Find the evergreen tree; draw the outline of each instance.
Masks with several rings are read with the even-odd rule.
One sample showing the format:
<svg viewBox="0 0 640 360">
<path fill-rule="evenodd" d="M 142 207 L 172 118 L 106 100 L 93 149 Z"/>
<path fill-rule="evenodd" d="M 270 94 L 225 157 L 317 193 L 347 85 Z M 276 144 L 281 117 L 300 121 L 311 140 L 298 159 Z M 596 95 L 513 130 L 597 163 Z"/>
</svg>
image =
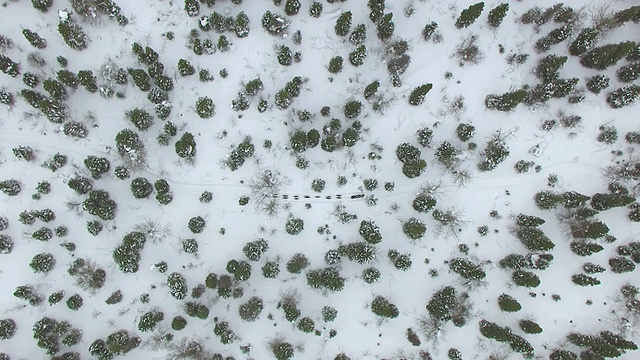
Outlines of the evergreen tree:
<svg viewBox="0 0 640 360">
<path fill-rule="evenodd" d="M 128 69 L 128 72 L 131 76 L 134 82 L 138 88 L 142 91 L 147 91 L 151 88 L 149 75 L 142 69 Z M 156 83 L 158 80 L 156 77 Z"/>
<path fill-rule="evenodd" d="M 417 106 L 423 103 L 427 93 L 432 89 L 432 84 L 428 83 L 427 83 L 414 88 L 409 97 L 409 104 L 412 105 Z"/>
<path fill-rule="evenodd" d="M 360 264 L 364 264 L 369 263 L 375 259 L 376 255 L 376 251 L 374 247 L 367 242 L 356 242 L 345 245 L 340 245 L 338 248 L 338 254 L 341 256 L 346 256 L 349 260 L 354 261 Z"/>
<path fill-rule="evenodd" d="M 64 85 L 57 80 L 50 78 L 43 81 L 43 88 L 56 100 L 65 100 L 68 98 L 68 94 Z"/>
<path fill-rule="evenodd" d="M 509 3 L 501 3 L 490 11 L 488 17 L 488 24 L 492 27 L 496 28 L 502 23 L 509 9 Z"/>
<path fill-rule="evenodd" d="M 42 38 L 39 34 L 26 28 L 22 30 L 22 32 L 24 36 L 28 41 L 31 45 L 38 49 L 45 49 L 47 45 L 47 43 L 46 39 Z"/>
<path fill-rule="evenodd" d="M 373 221 L 364 220 L 360 222 L 359 232 L 361 236 L 362 236 L 364 240 L 371 244 L 375 244 L 379 243 L 382 239 L 379 228 Z"/>
<path fill-rule="evenodd" d="M 292 64 L 293 62 L 293 54 L 290 48 L 286 46 L 281 46 L 278 48 L 277 55 L 277 59 L 279 64 L 284 66 L 288 66 Z"/>
<path fill-rule="evenodd" d="M 403 231 L 407 237 L 412 240 L 417 240 L 423 237 L 426 231 L 426 225 L 420 220 L 413 217 L 403 223 Z"/>
<path fill-rule="evenodd" d="M 186 11 L 188 16 L 193 17 L 198 16 L 200 8 L 198 3 L 197 0 L 185 0 L 184 10 Z"/>
<path fill-rule="evenodd" d="M 250 21 L 248 17 L 244 11 L 241 11 L 237 16 L 235 22 L 235 28 L 234 30 L 237 37 L 242 38 L 246 37 L 249 35 L 250 31 Z"/>
<path fill-rule="evenodd" d="M 441 321 L 448 321 L 452 319 L 452 311 L 455 305 L 456 301 L 456 291 L 454 287 L 450 286 L 446 286 L 442 288 L 434 293 L 429 301 L 426 306 L 427 310 L 431 316 Z"/>
<path fill-rule="evenodd" d="M 8 106 L 11 107 L 14 105 L 15 101 L 14 95 L 10 92 L 7 91 L 3 89 L 0 89 L 0 104 L 3 104 Z"/>
<path fill-rule="evenodd" d="M 78 87 L 80 83 L 75 73 L 65 69 L 62 69 L 57 72 L 57 79 L 66 86 L 72 88 L 70 89 L 76 90 Z"/>
<path fill-rule="evenodd" d="M 492 94 L 487 96 L 485 99 L 485 106 L 489 109 L 494 109 L 500 111 L 509 111 L 513 109 L 526 98 L 527 94 L 527 90 L 519 90 L 510 92 L 500 95 L 496 95 Z"/>
<path fill-rule="evenodd" d="M 460 15 L 456 21 L 455 25 L 457 29 L 465 28 L 469 26 L 474 23 L 481 14 L 484 8 L 484 2 L 478 2 L 470 6 L 462 11 Z"/>
<path fill-rule="evenodd" d="M 115 212 L 117 205 L 109 196 L 109 192 L 102 190 L 91 190 L 87 199 L 83 202 L 82 206 L 89 214 L 94 215 L 99 217 L 103 220 L 113 220 L 115 217 Z"/>
<path fill-rule="evenodd" d="M 0 181 L 0 191 L 9 196 L 13 196 L 18 195 L 21 190 L 21 183 L 18 181 L 14 179 L 7 179 L 9 180 L 4 180 Z"/>
<path fill-rule="evenodd" d="M 158 323 L 164 320 L 164 312 L 157 310 L 152 310 L 147 312 L 141 316 L 138 322 L 138 330 L 145 332 L 154 331 Z"/>
<path fill-rule="evenodd" d="M 54 256 L 50 253 L 43 253 L 38 254 L 33 257 L 29 265 L 35 273 L 47 273 L 51 271 L 56 263 Z"/>
<path fill-rule="evenodd" d="M 462 258 L 454 258 L 449 261 L 449 269 L 469 281 L 479 281 L 483 280 L 486 276 L 486 274 L 479 264 L 475 264 L 469 260 Z"/>
<path fill-rule="evenodd" d="M 640 78 L 640 62 L 635 62 L 630 64 L 623 66 L 616 71 L 617 78 L 622 82 L 626 83 L 631 82 Z"/>
<path fill-rule="evenodd" d="M 461 141 L 465 142 L 471 139 L 475 134 L 475 126 L 465 123 L 460 123 L 456 129 L 456 133 L 458 137 Z"/>
<path fill-rule="evenodd" d="M 88 155 L 83 162 L 86 168 L 90 171 L 91 175 L 94 179 L 100 179 L 103 174 L 107 173 L 110 169 L 110 162 L 107 160 L 109 159 L 97 157 L 93 155 Z"/>
<path fill-rule="evenodd" d="M 321 16 L 323 9 L 323 4 L 319 2 L 312 2 L 309 8 L 309 15 L 314 18 L 318 18 Z"/>
<path fill-rule="evenodd" d="M 398 308 L 387 299 L 381 296 L 376 296 L 371 304 L 371 311 L 375 314 L 382 317 L 387 318 L 396 318 L 399 314 Z"/>
<path fill-rule="evenodd" d="M 363 64 L 366 57 L 367 57 L 368 53 L 365 45 L 361 44 L 353 51 L 349 54 L 349 60 L 352 65 L 357 67 Z"/>
<path fill-rule="evenodd" d="M 357 45 L 363 44 L 366 39 L 366 25 L 364 24 L 358 24 L 354 29 L 350 36 L 349 35 L 349 40 L 352 44 Z"/>
<path fill-rule="evenodd" d="M 182 158 L 188 159 L 192 159 L 196 154 L 196 143 L 194 138 L 192 134 L 186 131 L 182 136 L 175 144 L 175 150 L 177 155 Z"/>
<path fill-rule="evenodd" d="M 252 261 L 256 261 L 260 260 L 261 256 L 267 251 L 269 247 L 267 241 L 263 239 L 258 239 L 260 240 L 253 241 L 246 244 L 243 248 L 243 252 L 248 259 Z"/>
<path fill-rule="evenodd" d="M 137 168 L 144 164 L 146 155 L 145 154 L 144 146 L 137 133 L 129 129 L 124 129 L 117 133 L 115 138 L 116 146 L 119 155 L 126 160 L 133 166 Z"/>
<path fill-rule="evenodd" d="M 27 72 L 23 74 L 22 79 L 24 84 L 31 88 L 33 88 L 37 87 L 40 83 L 40 78 L 39 76 L 35 74 L 30 72 Z"/>
<path fill-rule="evenodd" d="M 288 343 L 283 340 L 277 339 L 269 343 L 269 346 L 276 360 L 288 360 L 292 358 L 294 354 L 294 347 Z"/>
<path fill-rule="evenodd" d="M 346 11 L 341 14 L 338 18 L 335 25 L 334 24 L 334 28 L 336 35 L 341 36 L 346 36 L 349 32 L 351 28 L 352 20 L 352 14 L 350 11 Z"/>
<path fill-rule="evenodd" d="M 52 5 L 53 4 L 53 0 L 31 0 L 33 7 L 44 13 L 46 13 Z"/>
<path fill-rule="evenodd" d="M 571 280 L 576 284 L 582 286 L 595 286 L 600 284 L 601 283 L 597 278 L 583 274 L 575 274 L 577 275 L 572 275 Z"/>
<path fill-rule="evenodd" d="M 382 17 L 377 25 L 377 34 L 379 39 L 383 41 L 388 40 L 392 36 L 395 29 L 395 25 L 393 21 L 392 22 L 393 17 L 393 13 L 387 13 Z"/>
<path fill-rule="evenodd" d="M 362 103 L 359 101 L 355 100 L 351 100 L 346 103 L 344 107 L 344 114 L 346 118 L 347 119 L 351 119 L 355 118 L 361 114 L 362 107 Z"/>
<path fill-rule="evenodd" d="M 340 291 L 344 288 L 345 280 L 340 274 L 337 269 L 332 267 L 324 268 L 313 270 L 308 271 L 306 275 L 308 285 L 315 289 L 325 289 L 334 292 Z"/>
<path fill-rule="evenodd" d="M 304 221 L 301 219 L 293 217 L 290 217 L 287 221 L 285 225 L 285 230 L 288 234 L 293 235 L 298 235 L 304 228 Z"/>
<path fill-rule="evenodd" d="M 558 205 L 564 201 L 564 199 L 562 195 L 555 192 L 548 190 L 544 190 L 546 191 L 541 191 L 535 194 L 534 199 L 536 204 L 539 208 L 544 210 L 555 209 Z"/>
<path fill-rule="evenodd" d="M 630 105 L 640 99 L 640 86 L 634 84 L 632 85 L 624 86 L 610 93 L 607 97 L 607 102 L 610 107 L 615 109 Z"/>
<path fill-rule="evenodd" d="M 143 131 L 148 129 L 153 123 L 153 117 L 145 109 L 135 108 L 125 113 L 125 114 L 130 121 L 135 125 L 137 129 Z"/>
<path fill-rule="evenodd" d="M 579 56 L 592 49 L 595 44 L 600 37 L 602 33 L 597 28 L 593 27 L 587 27 L 582 29 L 574 41 L 570 45 L 569 49 L 569 53 L 574 56 Z"/>
<path fill-rule="evenodd" d="M 422 32 L 422 36 L 425 41 L 429 41 L 432 37 L 436 30 L 438 26 L 439 25 L 435 22 L 433 21 L 425 25 Z"/>
<path fill-rule="evenodd" d="M 422 213 L 426 213 L 432 209 L 436 206 L 437 201 L 435 197 L 425 192 L 421 192 L 413 199 L 412 204 L 413 209 L 417 211 Z"/>
<path fill-rule="evenodd" d="M 328 71 L 331 73 L 336 74 L 341 72 L 343 67 L 343 58 L 340 56 L 334 56 L 330 61 L 328 67 Z"/>
<path fill-rule="evenodd" d="M 610 258 L 608 262 L 611 269 L 614 273 L 626 273 L 635 270 L 635 266 L 634 262 L 625 257 L 619 256 L 618 257 Z"/>
<path fill-rule="evenodd" d="M 17 327 L 15 322 L 13 319 L 7 318 L 5 319 L 1 319 L 0 322 L 0 340 L 6 340 L 12 338 L 14 335 Z"/>
<path fill-rule="evenodd" d="M 175 299 L 181 300 L 185 298 L 187 294 L 188 290 L 186 280 L 180 273 L 174 272 L 168 276 L 167 280 L 167 284 L 169 288 L 170 293 Z"/>
<path fill-rule="evenodd" d="M 98 89 L 96 76 L 94 76 L 92 71 L 90 70 L 82 70 L 78 72 L 78 79 L 81 85 L 82 84 L 85 88 L 85 89 L 91 93 L 95 93 Z"/>
<path fill-rule="evenodd" d="M 200 118 L 204 119 L 212 117 L 215 113 L 215 105 L 212 99 L 208 97 L 199 97 L 196 102 L 196 112 Z"/>
<path fill-rule="evenodd" d="M 226 36 L 224 35 L 220 35 L 220 36 L 217 43 L 217 47 L 221 52 L 225 52 L 229 50 L 231 45 Z M 195 74 L 195 69 L 194 72 Z"/>
<path fill-rule="evenodd" d="M 533 251 L 547 251 L 553 249 L 555 245 L 544 233 L 543 231 L 535 227 L 521 227 L 516 230 L 516 235 L 523 244 L 528 250 Z"/>
<path fill-rule="evenodd" d="M 364 98 L 368 100 L 369 99 L 373 97 L 377 92 L 381 83 L 377 80 L 376 80 L 365 87 L 364 92 Z"/>
<path fill-rule="evenodd" d="M 403 271 L 407 271 L 411 268 L 412 264 L 411 257 L 410 259 L 410 254 L 401 254 L 396 250 L 391 249 L 387 253 L 388 257 L 396 269 Z"/>
<path fill-rule="evenodd" d="M 512 274 L 512 280 L 516 285 L 521 286 L 527 287 L 534 288 L 538 287 L 540 283 L 540 280 L 538 276 L 531 272 L 523 270 L 515 270 Z"/>
<path fill-rule="evenodd" d="M 58 124 L 64 123 L 68 117 L 68 108 L 63 102 L 56 100 L 48 98 L 41 99 L 38 104 L 38 107 L 40 110 L 50 122 Z"/>
<path fill-rule="evenodd" d="M 501 310 L 507 312 L 515 312 L 519 311 L 523 308 L 522 307 L 518 301 L 510 295 L 502 293 L 498 298 L 498 304 Z"/>
<path fill-rule="evenodd" d="M 285 11 L 286 15 L 291 16 L 298 14 L 299 11 L 301 7 L 301 4 L 299 0 L 286 0 L 285 7 Z"/>
<path fill-rule="evenodd" d="M 280 15 L 272 13 L 271 11 L 267 10 L 263 15 L 261 19 L 261 24 L 264 30 L 268 33 L 273 36 L 282 36 L 286 34 L 290 22 Z"/>
<path fill-rule="evenodd" d="M 565 64 L 567 60 L 567 56 L 548 55 L 541 59 L 538 64 L 536 68 L 535 73 L 536 77 L 545 82 L 549 82 L 558 78 L 559 77 L 558 70 Z"/>
<path fill-rule="evenodd" d="M 147 179 L 142 177 L 139 177 L 132 180 L 130 187 L 134 197 L 140 199 L 147 198 L 153 191 L 153 185 Z"/>
<path fill-rule="evenodd" d="M 65 20 L 61 20 L 58 25 L 58 31 L 63 38 L 66 44 L 73 49 L 80 51 L 85 49 L 88 47 L 89 39 L 87 35 L 84 32 L 81 26 L 74 21 L 70 16 Z"/>
<path fill-rule="evenodd" d="M 166 92 L 172 91 L 174 86 L 173 81 L 169 76 L 163 75 L 157 75 L 155 79 L 155 83 L 158 87 L 160 89 Z M 145 91 L 147 90 L 142 90 Z"/>
<path fill-rule="evenodd" d="M 541 52 L 545 52 L 549 50 L 552 45 L 559 44 L 570 36 L 572 30 L 572 26 L 566 24 L 562 26 L 551 31 L 546 35 L 541 38 L 535 43 L 535 47 L 537 51 Z"/>
<path fill-rule="evenodd" d="M 0 254 L 9 254 L 12 252 L 14 244 L 12 239 L 9 235 L 0 234 Z"/>
<path fill-rule="evenodd" d="M 484 159 L 478 164 L 478 168 L 482 171 L 490 171 L 494 169 L 508 157 L 510 153 L 506 144 L 502 136 L 498 134 L 493 136 L 487 143 L 482 155 L 484 156 Z"/>
<path fill-rule="evenodd" d="M 382 18 L 384 14 L 385 6 L 385 0 L 369 0 L 368 2 L 368 6 L 370 10 L 370 12 L 369 17 L 372 22 L 377 25 L 378 23 Z"/>
<path fill-rule="evenodd" d="M 195 74 L 195 70 L 194 68 L 188 60 L 184 59 L 180 59 L 178 62 L 178 70 L 180 75 L 184 77 L 189 76 Z"/>
<path fill-rule="evenodd" d="M 249 298 L 249 300 L 245 303 L 239 306 L 239 314 L 242 320 L 249 322 L 254 321 L 258 319 L 264 307 L 262 299 L 256 296 Z"/>
<path fill-rule="evenodd" d="M 626 41 L 616 44 L 609 44 L 592 49 L 580 57 L 580 62 L 584 67 L 602 70 L 614 65 L 636 47 L 636 43 L 632 41 Z"/>
</svg>

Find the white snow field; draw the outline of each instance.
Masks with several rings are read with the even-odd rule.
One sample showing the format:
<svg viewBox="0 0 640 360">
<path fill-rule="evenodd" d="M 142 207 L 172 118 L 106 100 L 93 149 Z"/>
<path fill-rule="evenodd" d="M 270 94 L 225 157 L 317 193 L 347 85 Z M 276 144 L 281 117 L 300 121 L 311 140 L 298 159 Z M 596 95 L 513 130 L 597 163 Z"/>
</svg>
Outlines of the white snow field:
<svg viewBox="0 0 640 360">
<path fill-rule="evenodd" d="M 635 201 L 640 177 L 640 46 L 640 8 L 637 1 L 489 1 L 482 3 L 458 0 L 317 0 L 2 0 L 0 10 L 0 311 L 0 359 L 523 359 L 640 359 L 640 313 L 638 265 L 640 261 L 640 205 Z M 426 83 L 430 91 L 421 97 L 415 90 Z"/>
</svg>

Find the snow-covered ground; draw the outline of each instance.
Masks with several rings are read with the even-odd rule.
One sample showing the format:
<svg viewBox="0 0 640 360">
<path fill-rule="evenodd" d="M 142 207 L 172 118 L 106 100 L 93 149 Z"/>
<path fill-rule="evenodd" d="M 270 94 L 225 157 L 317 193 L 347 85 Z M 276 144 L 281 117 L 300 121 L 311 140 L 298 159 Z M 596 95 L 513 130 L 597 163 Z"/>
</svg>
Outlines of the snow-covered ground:
<svg viewBox="0 0 640 360">
<path fill-rule="evenodd" d="M 583 351 L 565 338 L 572 331 L 595 336 L 605 329 L 639 342 L 640 315 L 625 328 L 618 317 L 622 284 L 639 285 L 637 271 L 613 273 L 608 260 L 618 256 L 618 247 L 638 239 L 640 227 L 629 219 L 630 206 L 600 211 L 595 217 L 606 224 L 616 241 L 595 240 L 604 250 L 581 258 L 570 249 L 571 231 L 558 217 L 565 209 L 540 210 L 533 196 L 543 190 L 586 194 L 608 193 L 604 169 L 628 160 L 637 162 L 638 145 L 624 141 L 626 133 L 638 130 L 638 103 L 613 110 L 605 101 L 610 92 L 628 84 L 618 81 L 615 70 L 632 62 L 624 59 L 604 70 L 587 69 L 567 50 L 582 28 L 592 26 L 600 14 L 611 14 L 638 4 L 631 0 L 567 4 L 578 14 L 570 37 L 541 54 L 534 49 L 537 40 L 562 24 L 552 21 L 536 26 L 518 21 L 534 5 L 546 10 L 554 1 L 512 2 L 503 23 L 495 29 L 487 24 L 488 12 L 501 3 L 487 1 L 477 22 L 457 30 L 456 19 L 472 1 L 387 1 L 385 13 L 393 13 L 394 35 L 384 42 L 379 40 L 366 1 L 324 2 L 320 18 L 309 16 L 310 1 L 303 0 L 298 15 L 285 16 L 285 0 L 278 6 L 269 0 L 219 1 L 211 8 L 202 3 L 197 17 L 188 16 L 182 0 L 145 0 L 117 2 L 129 23 L 123 27 L 106 15 L 83 19 L 68 1 L 55 0 L 47 12 L 37 11 L 28 0 L 6 0 L 0 9 L 0 34 L 14 42 L 1 53 L 20 64 L 20 76 L 0 75 L 0 88 L 14 95 L 15 105 L 0 105 L 0 180 L 17 179 L 22 189 L 17 196 L 0 195 L 0 217 L 7 217 L 9 226 L 0 232 L 14 241 L 12 252 L 0 255 L 0 319 L 14 319 L 17 329 L 10 339 L 0 340 L 0 353 L 13 360 L 50 358 L 34 338 L 33 324 L 47 316 L 82 330 L 81 340 L 72 346 L 61 345 L 55 355 L 76 351 L 80 358 L 93 358 L 89 346 L 123 328 L 141 344 L 119 357 L 134 359 L 175 358 L 179 341 L 196 341 L 203 347 L 190 358 L 214 358 L 213 353 L 236 359 L 272 359 L 274 339 L 293 345 L 295 359 L 333 359 L 342 352 L 351 359 L 428 359 L 450 359 L 450 348 L 459 349 L 464 359 L 502 359 L 523 357 L 506 343 L 485 338 L 477 325 L 483 319 L 509 328 L 532 344 L 536 358 L 545 359 L 556 349 Z M 54 78 L 61 67 L 56 58 L 64 55 L 70 71 L 91 70 L 96 75 L 109 60 L 124 69 L 147 69 L 131 51 L 133 42 L 155 50 L 175 88 L 167 93 L 172 110 L 167 119 L 159 119 L 146 95 L 129 79 L 121 98 L 67 88 L 68 120 L 83 123 L 89 132 L 85 138 L 70 137 L 22 98 L 23 74 L 31 72 L 43 80 Z M 539 84 L 533 70 L 547 54 L 568 55 L 559 77 L 580 79 L 573 94 L 584 94 L 584 100 L 571 105 L 565 96 L 532 106 L 521 104 L 508 113 L 485 108 L 485 97 Z M 514 234 L 517 214 L 535 215 L 547 221 L 539 227 L 554 244 L 552 262 L 546 270 L 531 270 L 542 280 L 538 287 L 516 286 L 510 269 L 497 265 L 506 255 L 530 253 Z M 190 31 L 198 28 L 199 17 L 215 12 L 235 18 L 242 10 L 250 20 L 250 34 L 243 39 L 228 31 L 229 51 L 198 55 L 188 47 Z M 77 175 L 92 178 L 83 161 L 90 155 L 108 159 L 111 170 L 93 181 L 93 188 L 106 190 L 117 205 L 114 219 L 105 221 L 81 209 L 87 195 L 79 195 L 66 184 Z M 421 325 L 430 315 L 425 307 L 435 292 L 448 285 L 469 295 L 469 316 L 464 327 L 446 321 L 435 336 L 428 336 Z M 298 154 L 291 149 L 290 136 L 295 130 L 320 131 L 334 118 L 342 122 L 340 133 L 358 121 L 361 125 L 357 144 L 326 152 L 318 145 Z M 342 256 L 338 264 L 326 265 L 325 252 L 363 239 L 358 230 L 363 219 L 378 224 L 383 240 L 375 245 L 376 258 L 364 265 Z M 126 164 L 116 148 L 115 135 L 127 127 L 138 132 L 148 155 L 146 164 L 121 181 L 113 169 Z M 138 271 L 123 273 L 112 258 L 124 236 L 147 223 L 156 223 L 141 252 Z M 251 264 L 251 278 L 234 282 L 235 296 L 218 296 L 218 290 L 209 288 L 197 299 L 190 292 L 212 273 L 225 276 L 231 259 Z M 351 10 L 352 28 L 365 23 L 367 55 L 362 66 L 352 66 L 348 56 L 357 46 L 333 31 L 338 17 Z M 80 257 L 107 271 L 103 287 L 90 291 L 78 286 L 68 267 Z M 153 193 L 147 198 L 135 199 L 129 184 L 136 177 L 168 181 L 174 200 L 161 206 Z M 70 14 L 90 38 L 88 49 L 77 51 L 67 46 L 58 32 L 59 18 Z M 494 171 L 477 170 L 487 142 L 496 134 L 502 134 L 510 154 Z M 395 149 L 405 142 L 417 147 L 428 166 L 414 179 L 404 175 Z M 336 268 L 345 280 L 344 289 L 334 292 L 309 287 L 306 272 L 327 267 Z M 390 44 L 406 39 L 411 63 L 393 87 L 386 65 L 392 58 Z M 449 267 L 452 258 L 465 258 L 481 265 L 487 277 L 471 285 Z M 459 150 L 457 170 L 469 172 L 462 182 L 440 164 L 436 151 L 445 140 Z M 638 22 L 629 22 L 602 35 L 596 45 L 640 40 Z M 281 299 L 295 293 L 300 316 L 314 320 L 314 331 L 307 333 L 285 318 Z M 275 95 L 297 75 L 304 79 L 299 97 L 284 111 L 274 104 Z M 235 111 L 231 106 L 246 83 L 258 77 L 264 85 L 247 110 Z M 267 10 L 289 19 L 288 36 L 271 36 L 260 23 Z M 596 286 L 578 286 L 572 280 L 588 261 L 605 267 Z M 225 165 L 230 155 L 244 139 L 250 139 L 256 150 L 235 172 Z M 470 36 L 476 37 L 478 63 L 459 64 L 455 49 Z M 188 161 L 177 156 L 174 144 L 186 131 L 194 135 L 198 153 Z M 237 309 L 255 295 L 263 301 L 264 309 L 254 322 L 242 320 Z M 413 210 L 412 201 L 424 188 L 431 188 L 438 204 L 426 214 Z M 189 288 L 185 300 L 172 297 L 166 281 L 172 272 L 183 275 Z M 400 315 L 387 319 L 372 313 L 371 302 L 381 295 L 396 306 Z M 138 131 L 124 113 L 138 107 L 154 115 L 153 125 Z M 38 253 L 52 253 L 56 264 L 48 273 L 35 273 L 28 265 Z M 20 223 L 20 212 L 47 209 L 56 213 L 53 222 Z M 36 307 L 12 295 L 21 285 L 31 285 L 45 299 Z M 247 243 L 263 238 L 269 247 L 258 261 L 249 261 L 242 250 Z M 426 223 L 427 232 L 413 241 L 403 232 L 403 224 L 412 217 Z M 32 237 L 34 230 L 67 226 L 69 235 L 40 242 Z M 583 118 L 577 127 L 542 129 L 544 121 L 572 115 Z M 585 89 L 587 79 L 599 73 L 611 78 L 609 87 L 597 95 Z M 165 314 L 153 331 L 140 331 L 139 320 L 152 309 Z M 301 60 L 286 67 L 278 63 L 277 52 L 282 44 L 301 54 Z M 404 272 L 395 268 L 387 254 L 392 248 L 411 257 L 412 266 Z M 203 120 L 195 111 L 198 97 L 213 98 L 216 114 Z M 287 271 L 287 262 L 297 252 L 306 255 L 310 265 L 298 275 Z M 426 82 L 434 85 L 420 106 L 409 105 L 411 91 Z M 444 227 L 431 215 L 435 209 L 457 213 L 457 227 Z M 500 311 L 497 298 L 504 293 L 516 298 L 523 308 L 516 312 Z M 184 307 L 189 300 L 209 308 L 207 319 L 187 316 Z M 40 165 L 57 153 L 66 154 L 69 163 L 54 172 Z M 223 345 L 213 327 L 226 321 L 237 338 Z M 45 49 L 35 49 L 22 35 L 26 27 L 48 41 Z M 166 147 L 156 140 L 169 120 L 178 128 Z M 415 132 L 425 126 L 434 131 L 430 147 L 419 146 Z M 615 127 L 619 138 L 611 143 L 597 141 L 603 125 Z M 353 99 L 363 103 L 361 115 L 345 119 L 344 106 Z M 474 125 L 475 133 L 468 142 L 461 141 L 455 131 L 460 123 Z M 261 269 L 267 261 L 278 261 L 281 270 L 276 278 L 265 278 Z M 544 332 L 529 335 L 518 326 L 522 319 L 535 321 Z M 291 218 L 303 219 L 304 229 L 295 236 L 284 230 Z M 30 162 L 13 155 L 18 146 L 32 147 L 36 158 Z M 380 280 L 370 284 L 363 281 L 362 270 L 373 267 L 381 272 Z M 333 75 L 326 68 L 334 56 L 344 57 L 343 71 Z M 379 79 L 379 98 L 364 99 L 364 88 Z M 207 222 L 202 232 L 193 234 L 188 221 L 199 215 Z M 187 59 L 195 69 L 194 75 L 180 76 L 178 60 Z M 87 221 L 99 220 L 105 228 L 95 237 L 87 232 Z M 328 305 L 339 311 L 335 321 L 324 322 L 321 310 Z M 260 177 L 269 172 L 277 183 L 272 189 L 260 188 Z M 37 199 L 32 196 L 42 180 L 51 184 L 51 191 Z M 425 24 L 437 22 L 436 33 L 427 42 L 422 35 Z M 517 173 L 513 166 L 520 160 L 535 162 L 528 172 Z M 509 64 L 506 60 L 511 54 L 529 54 L 524 64 Z M 197 240 L 197 254 L 184 252 L 183 239 Z M 78 293 L 84 305 L 72 311 L 65 302 Z M 189 322 L 182 331 L 171 328 L 175 316 L 183 316 Z M 117 289 L 124 295 L 120 303 L 108 305 L 104 301 Z M 220 32 L 194 30 L 217 45 Z M 63 301 L 50 305 L 47 297 L 63 289 Z M 199 70 L 209 69 L 214 81 L 199 82 Z M 408 327 L 419 336 L 418 347 L 406 339 Z M 327 182 L 321 193 L 311 189 L 315 178 Z M 272 200 L 277 211 L 269 215 L 260 207 Z M 210 203 L 198 201 L 204 190 L 214 194 Z M 638 351 L 627 351 L 619 359 L 638 359 Z M 314 117 L 303 123 L 297 116 L 304 109 Z M 268 100 L 267 111 L 257 111 L 260 99 Z M 637 180 L 624 183 L 633 197 Z M 357 219 L 341 221 L 340 213 L 356 214 Z M 376 190 L 364 185 L 367 179 L 378 180 Z M 164 261 L 168 268 L 163 274 L 154 265 Z M 382 109 L 374 110 L 374 101 L 388 102 Z M 302 157 L 309 163 L 305 169 L 296 166 Z M 481 237 L 478 228 L 487 225 L 489 233 Z M 41 83 L 32 90 L 48 95 Z M 33 53 L 45 62 L 36 65 Z M 74 242 L 73 252 L 62 246 Z M 330 116 L 319 113 L 328 105 Z M 302 42 L 294 40 L 299 29 Z"/>
</svg>

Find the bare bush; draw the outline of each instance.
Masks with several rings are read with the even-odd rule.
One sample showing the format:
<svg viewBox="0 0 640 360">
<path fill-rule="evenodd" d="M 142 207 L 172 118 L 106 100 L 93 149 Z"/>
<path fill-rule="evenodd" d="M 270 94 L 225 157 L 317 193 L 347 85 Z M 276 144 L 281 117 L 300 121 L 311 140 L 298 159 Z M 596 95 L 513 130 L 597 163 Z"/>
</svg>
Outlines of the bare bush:
<svg viewBox="0 0 640 360">
<path fill-rule="evenodd" d="M 433 218 L 436 220 L 436 225 L 434 229 L 434 234 L 438 236 L 445 234 L 448 238 L 449 236 L 457 238 L 462 231 L 462 230 L 469 222 L 462 219 L 462 210 L 451 208 L 444 211 L 436 209 L 432 213 Z"/>
<path fill-rule="evenodd" d="M 445 338 L 446 334 L 446 322 L 440 320 L 427 314 L 422 316 L 417 319 L 418 331 L 422 334 L 426 341 L 430 342 L 433 347 L 435 347 Z"/>
<path fill-rule="evenodd" d="M 462 40 L 464 41 L 457 45 L 454 52 L 454 56 L 459 60 L 459 66 L 478 64 L 482 60 L 484 56 L 477 44 L 477 39 L 478 39 L 476 35 L 472 35 Z"/>
<path fill-rule="evenodd" d="M 285 207 L 281 199 L 281 190 L 282 186 L 288 184 L 287 180 L 281 177 L 279 173 L 266 170 L 256 175 L 249 185 L 253 196 L 255 206 L 257 211 L 268 216 L 270 218 L 277 217 L 285 208 Z"/>
<path fill-rule="evenodd" d="M 181 360 L 185 359 L 194 360 L 208 360 L 213 356 L 211 352 L 207 349 L 197 340 L 191 339 L 185 337 L 179 340 L 172 343 L 169 348 L 169 352 L 166 359 L 171 360 Z"/>
<path fill-rule="evenodd" d="M 144 218 L 143 222 L 135 225 L 134 230 L 145 234 L 147 240 L 151 241 L 153 243 L 159 243 L 163 241 L 166 237 L 172 234 L 171 226 L 169 224 L 161 225 L 157 220 L 149 218 Z"/>
</svg>

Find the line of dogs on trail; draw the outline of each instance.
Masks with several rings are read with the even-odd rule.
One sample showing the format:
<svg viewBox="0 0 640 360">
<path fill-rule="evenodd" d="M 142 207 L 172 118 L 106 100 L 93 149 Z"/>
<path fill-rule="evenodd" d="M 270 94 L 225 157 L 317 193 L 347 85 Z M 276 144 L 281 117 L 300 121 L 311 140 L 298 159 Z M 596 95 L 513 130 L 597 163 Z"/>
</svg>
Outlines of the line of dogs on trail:
<svg viewBox="0 0 640 360">
<path fill-rule="evenodd" d="M 290 198 L 294 200 L 305 199 L 312 199 L 310 198 L 319 199 L 343 199 L 343 197 L 346 199 L 357 199 L 366 197 L 361 193 L 360 194 L 356 194 L 348 196 L 344 196 L 340 194 L 336 195 L 329 195 L 325 196 L 317 195 L 312 196 L 310 195 L 283 195 L 275 194 L 271 196 L 273 197 L 285 199 L 289 199 Z"/>
</svg>

